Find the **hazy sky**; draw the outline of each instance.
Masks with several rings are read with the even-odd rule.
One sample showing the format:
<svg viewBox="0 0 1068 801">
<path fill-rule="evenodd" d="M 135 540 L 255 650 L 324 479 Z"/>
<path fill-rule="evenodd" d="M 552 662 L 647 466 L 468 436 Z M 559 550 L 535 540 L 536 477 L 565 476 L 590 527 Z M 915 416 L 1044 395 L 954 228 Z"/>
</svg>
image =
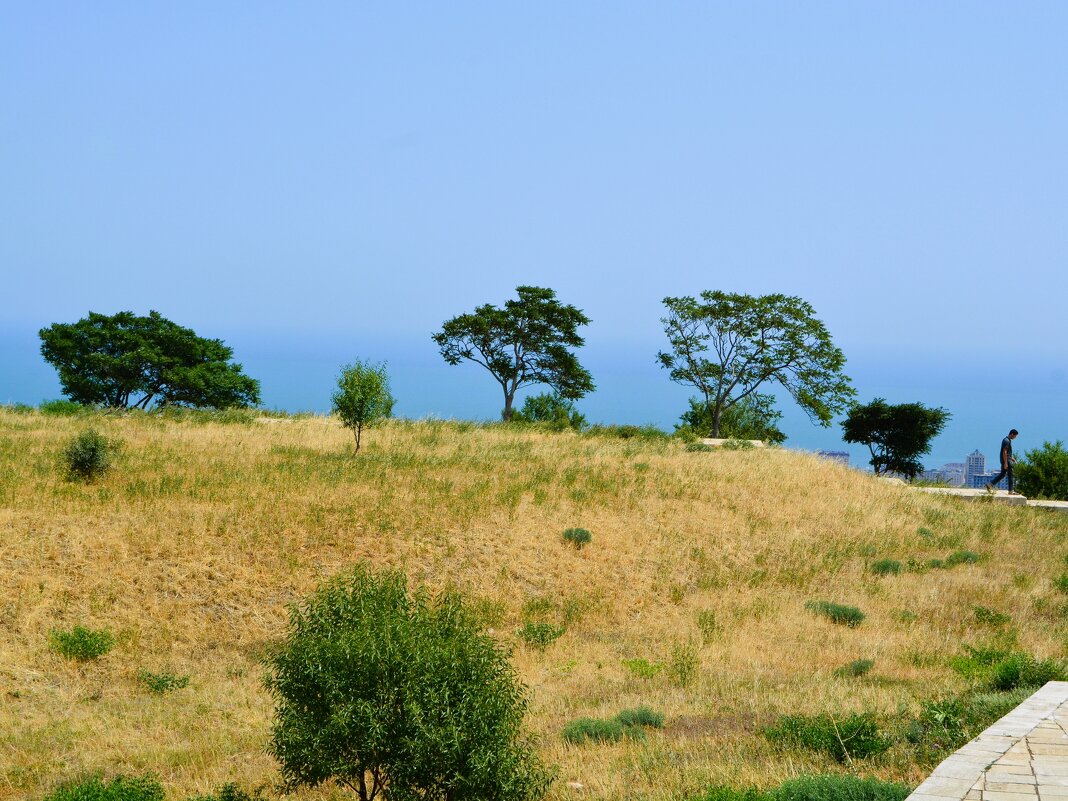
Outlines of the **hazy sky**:
<svg viewBox="0 0 1068 801">
<path fill-rule="evenodd" d="M 43 2 L 0 5 L 0 402 L 59 395 L 54 376 L 36 354 L 35 330 L 94 311 L 159 309 L 165 316 L 234 345 L 249 372 L 262 377 L 268 404 L 322 409 L 338 364 L 356 357 L 390 360 L 403 413 L 491 417 L 502 405 L 488 377 L 442 364 L 428 336 L 443 320 L 483 302 L 501 303 L 519 283 L 549 286 L 592 317 L 585 357 L 600 389 L 582 404 L 594 419 L 669 424 L 684 409 L 687 390 L 672 386 L 652 361 L 663 343 L 661 298 L 709 289 L 797 294 L 811 302 L 847 356 L 862 395 L 946 405 L 956 416 L 931 460 L 958 458 L 975 446 L 993 452 L 1008 425 L 1029 420 L 1022 442 L 1067 437 L 1064 314 L 1068 283 L 1062 263 L 1068 244 L 1068 5 L 1061 3 L 452 3 L 176 4 Z M 788 434 L 801 446 L 835 447 L 840 432 L 814 429 L 791 412 Z"/>
</svg>

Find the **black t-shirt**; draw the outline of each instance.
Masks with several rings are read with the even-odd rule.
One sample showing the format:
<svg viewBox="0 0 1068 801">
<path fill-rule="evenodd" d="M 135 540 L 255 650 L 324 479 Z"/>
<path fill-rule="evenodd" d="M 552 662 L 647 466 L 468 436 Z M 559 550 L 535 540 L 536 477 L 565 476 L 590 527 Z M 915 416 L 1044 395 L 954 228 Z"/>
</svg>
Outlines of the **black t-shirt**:
<svg viewBox="0 0 1068 801">
<path fill-rule="evenodd" d="M 1005 437 L 1002 442 L 1001 449 L 1001 457 L 1006 464 L 1011 464 L 1010 460 L 1013 452 L 1011 439 L 1009 437 Z"/>
</svg>

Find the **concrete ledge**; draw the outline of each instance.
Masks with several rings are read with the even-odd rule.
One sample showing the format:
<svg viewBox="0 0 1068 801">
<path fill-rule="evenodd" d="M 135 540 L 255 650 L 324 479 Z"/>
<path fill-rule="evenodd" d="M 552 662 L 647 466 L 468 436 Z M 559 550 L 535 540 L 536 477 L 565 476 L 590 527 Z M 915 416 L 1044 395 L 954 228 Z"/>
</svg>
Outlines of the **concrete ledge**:
<svg viewBox="0 0 1068 801">
<path fill-rule="evenodd" d="M 997 491 L 990 493 L 983 489 L 936 487 L 918 487 L 917 489 L 925 493 L 957 497 L 967 501 L 986 500 L 1013 506 L 1022 506 L 1028 503 L 1026 498 L 1021 495 L 1010 495 L 1004 491 Z"/>
<path fill-rule="evenodd" d="M 938 765 L 929 777 L 910 794 L 907 801 L 1044 801 L 1068 798 L 1068 682 L 1050 682 L 1012 711 Z"/>
<path fill-rule="evenodd" d="M 1032 507 L 1041 508 L 1068 514 L 1068 501 L 1046 500 L 1027 500 L 1027 506 Z"/>
</svg>

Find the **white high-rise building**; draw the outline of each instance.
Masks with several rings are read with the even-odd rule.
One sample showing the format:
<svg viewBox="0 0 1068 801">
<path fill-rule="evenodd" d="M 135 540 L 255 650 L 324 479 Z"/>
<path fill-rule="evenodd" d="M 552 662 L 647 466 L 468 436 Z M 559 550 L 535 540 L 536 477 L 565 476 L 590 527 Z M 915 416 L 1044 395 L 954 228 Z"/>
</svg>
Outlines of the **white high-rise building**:
<svg viewBox="0 0 1068 801">
<path fill-rule="evenodd" d="M 976 450 L 966 458 L 964 477 L 964 485 L 969 487 L 973 486 L 973 480 L 974 476 L 981 475 L 986 473 L 986 462 L 985 455 L 978 450 Z"/>
</svg>

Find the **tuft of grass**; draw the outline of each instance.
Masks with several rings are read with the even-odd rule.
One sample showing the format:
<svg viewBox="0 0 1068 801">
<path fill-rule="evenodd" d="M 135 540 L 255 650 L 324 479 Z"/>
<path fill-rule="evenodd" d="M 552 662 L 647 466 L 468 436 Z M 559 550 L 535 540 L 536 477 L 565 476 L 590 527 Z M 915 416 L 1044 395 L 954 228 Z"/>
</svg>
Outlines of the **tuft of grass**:
<svg viewBox="0 0 1068 801">
<path fill-rule="evenodd" d="M 755 447 L 753 443 L 748 440 L 734 439 L 727 439 L 719 445 L 723 450 L 734 451 L 753 450 Z"/>
<path fill-rule="evenodd" d="M 873 562 L 870 566 L 870 572 L 878 576 L 893 575 L 899 575 L 902 571 L 902 563 L 897 560 L 886 558 Z"/>
<path fill-rule="evenodd" d="M 698 610 L 696 617 L 696 622 L 704 643 L 708 644 L 717 638 L 722 632 L 722 628 L 717 619 L 714 610 L 708 609 Z"/>
<path fill-rule="evenodd" d="M 971 679 L 980 687 L 993 691 L 1004 692 L 1024 688 L 1036 688 L 1048 682 L 1065 680 L 1068 676 L 1063 663 L 1050 659 L 1040 660 L 1027 653 L 990 647 L 979 648 L 964 646 L 964 653 L 949 660 L 950 667 L 964 678 Z"/>
<path fill-rule="evenodd" d="M 227 783 L 218 788 L 215 792 L 209 795 L 191 797 L 187 801 L 262 801 L 265 797 L 262 791 L 256 790 L 251 793 L 244 791 L 235 783 Z"/>
<path fill-rule="evenodd" d="M 584 528 L 568 528 L 563 532 L 562 536 L 564 540 L 572 545 L 577 549 L 581 549 L 584 545 L 589 544 L 592 540 L 592 535 L 590 531 Z"/>
<path fill-rule="evenodd" d="M 788 780 L 770 792 L 771 801 L 903 801 L 911 792 L 910 788 L 902 784 L 883 781 L 875 778 L 865 778 L 849 775 L 803 776 Z"/>
<path fill-rule="evenodd" d="M 189 675 L 179 676 L 168 672 L 154 673 L 143 669 L 138 672 L 138 679 L 150 692 L 160 695 L 188 686 L 190 679 Z"/>
<path fill-rule="evenodd" d="M 963 564 L 975 564 L 981 561 L 981 555 L 973 551 L 967 550 L 958 550 L 949 555 L 945 560 L 945 567 L 949 568 Z"/>
<path fill-rule="evenodd" d="M 94 660 L 106 654 L 114 647 L 115 638 L 107 629 L 93 630 L 78 625 L 69 631 L 55 629 L 50 632 L 49 641 L 51 649 L 62 657 L 81 662 Z"/>
<path fill-rule="evenodd" d="M 57 417 L 72 417 L 93 411 L 92 407 L 86 406 L 73 401 L 62 399 L 55 399 L 57 400 L 44 401 L 38 406 L 38 411 L 43 415 Z"/>
<path fill-rule="evenodd" d="M 833 674 L 839 677 L 848 677 L 857 678 L 862 677 L 868 673 L 875 664 L 874 660 L 861 658 L 853 661 L 836 669 Z"/>
<path fill-rule="evenodd" d="M 981 606 L 974 606 L 973 611 L 975 620 L 978 624 L 999 627 L 1005 625 L 1011 621 L 1010 616 L 992 609 Z"/>
<path fill-rule="evenodd" d="M 857 607 L 820 600 L 806 602 L 805 608 L 821 616 L 828 618 L 833 623 L 850 627 L 857 627 L 865 618 L 865 614 Z"/>
<path fill-rule="evenodd" d="M 685 447 L 685 451 L 693 453 L 695 452 L 702 453 L 711 452 L 715 449 L 707 444 L 700 442 L 688 442 Z"/>
<path fill-rule="evenodd" d="M 663 663 L 652 663 L 645 659 L 641 658 L 620 660 L 623 665 L 630 673 L 639 678 L 646 679 L 650 679 L 654 677 L 664 669 Z"/>
<path fill-rule="evenodd" d="M 679 687 L 687 687 L 693 683 L 699 669 L 700 661 L 697 647 L 693 643 L 678 644 L 673 648 L 669 663 L 668 671 L 671 678 Z"/>
<path fill-rule="evenodd" d="M 130 777 L 120 775 L 107 782 L 96 776 L 73 781 L 60 786 L 44 797 L 43 801 L 164 801 L 165 794 L 162 786 L 155 777 L 150 775 Z"/>
<path fill-rule="evenodd" d="M 634 708 L 624 709 L 615 718 L 619 723 L 625 727 L 632 727 L 663 728 L 665 716 L 661 713 L 653 710 L 647 706 L 640 706 Z"/>
<path fill-rule="evenodd" d="M 64 469 L 69 480 L 79 480 L 90 482 L 102 476 L 112 468 L 115 454 L 119 444 L 111 442 L 92 428 L 83 431 L 69 440 L 63 452 Z"/>
<path fill-rule="evenodd" d="M 782 717 L 776 725 L 765 730 L 765 736 L 773 742 L 780 742 L 790 747 L 797 747 L 827 754 L 842 764 L 883 753 L 891 747 L 892 741 L 881 733 L 873 713 L 860 713 L 837 718 L 824 714 L 813 716 L 800 715 Z"/>
<path fill-rule="evenodd" d="M 619 742 L 626 733 L 625 728 L 618 720 L 610 719 L 586 718 L 579 718 L 568 724 L 562 732 L 562 736 L 565 741 L 577 745 L 589 742 Z"/>
<path fill-rule="evenodd" d="M 1053 587 L 1063 594 L 1068 594 L 1068 574 L 1063 573 L 1053 580 Z"/>
<path fill-rule="evenodd" d="M 543 622 L 526 622 L 519 630 L 519 636 L 528 646 L 538 649 L 544 649 L 566 632 L 565 627 Z"/>
</svg>

